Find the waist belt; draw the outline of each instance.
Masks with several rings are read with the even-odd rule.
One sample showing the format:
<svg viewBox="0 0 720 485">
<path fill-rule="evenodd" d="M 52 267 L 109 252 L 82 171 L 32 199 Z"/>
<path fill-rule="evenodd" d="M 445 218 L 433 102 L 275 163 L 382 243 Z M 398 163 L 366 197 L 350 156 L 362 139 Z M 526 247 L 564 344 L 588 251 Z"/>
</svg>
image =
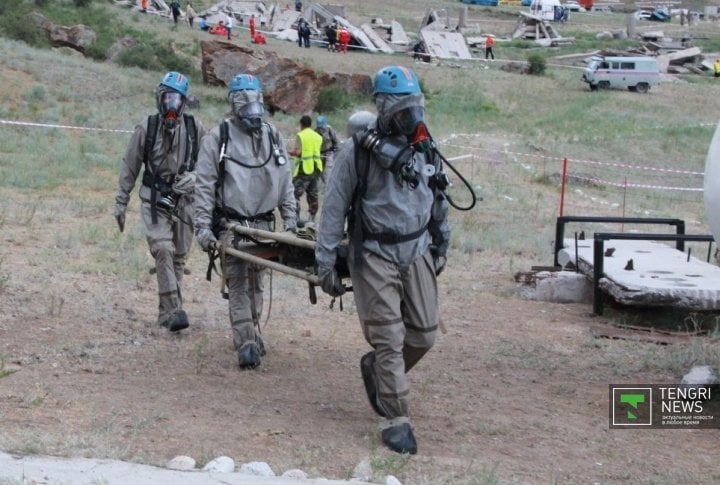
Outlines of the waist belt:
<svg viewBox="0 0 720 485">
<path fill-rule="evenodd" d="M 234 210 L 226 206 L 225 211 L 226 217 L 231 220 L 241 222 L 258 222 L 262 221 L 267 222 L 272 222 L 276 219 L 273 211 L 269 211 L 264 213 L 258 214 L 251 216 L 245 216 L 240 214 Z"/>
<path fill-rule="evenodd" d="M 157 194 L 158 190 L 162 194 L 172 193 L 172 187 L 175 177 L 173 174 L 170 178 L 170 182 L 167 183 L 158 177 L 155 177 L 147 168 L 143 171 L 142 184 L 151 189 L 151 198 L 150 202 L 151 206 L 151 220 L 152 224 L 158 224 L 157 207 Z"/>
<path fill-rule="evenodd" d="M 373 240 L 378 242 L 381 244 L 397 244 L 413 240 L 419 238 L 424 232 L 428 230 L 428 224 L 426 224 L 416 231 L 407 234 L 403 234 L 388 232 L 371 233 L 369 232 L 363 231 L 363 240 Z"/>
<path fill-rule="evenodd" d="M 172 185 L 174 182 L 175 176 L 171 174 L 169 182 L 165 182 L 165 181 L 159 178 L 156 180 L 153 174 L 146 170 L 143 173 L 142 181 L 142 185 L 151 188 L 155 188 L 163 192 L 172 191 Z"/>
</svg>

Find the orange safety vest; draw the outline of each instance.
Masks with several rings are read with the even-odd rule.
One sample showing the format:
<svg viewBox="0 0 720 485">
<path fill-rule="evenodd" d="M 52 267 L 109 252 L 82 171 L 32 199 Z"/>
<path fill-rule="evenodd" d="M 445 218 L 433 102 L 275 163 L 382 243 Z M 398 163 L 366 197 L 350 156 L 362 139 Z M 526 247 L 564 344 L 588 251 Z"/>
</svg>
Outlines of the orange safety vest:
<svg viewBox="0 0 720 485">
<path fill-rule="evenodd" d="M 323 172 L 323 165 L 321 155 L 321 148 L 323 140 L 321 135 L 308 126 L 296 135 L 300 138 L 301 148 L 301 152 L 300 157 L 296 157 L 293 177 L 297 176 L 300 171 L 300 167 L 302 164 L 302 173 L 306 175 L 311 175 L 316 171 Z"/>
</svg>

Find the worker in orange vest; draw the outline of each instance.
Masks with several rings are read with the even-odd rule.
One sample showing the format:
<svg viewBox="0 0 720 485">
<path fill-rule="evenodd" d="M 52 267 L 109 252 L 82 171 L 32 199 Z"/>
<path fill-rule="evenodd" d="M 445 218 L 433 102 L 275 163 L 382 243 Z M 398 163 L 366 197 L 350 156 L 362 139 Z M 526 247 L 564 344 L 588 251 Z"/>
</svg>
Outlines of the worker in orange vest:
<svg viewBox="0 0 720 485">
<path fill-rule="evenodd" d="M 493 47 L 495 43 L 494 37 L 491 33 L 486 37 L 485 44 L 485 59 L 492 58 L 493 61 L 495 58 L 493 50 Z"/>
<path fill-rule="evenodd" d="M 347 53 L 348 46 L 351 36 L 348 30 L 343 27 L 338 30 L 338 36 L 339 52 Z"/>
</svg>

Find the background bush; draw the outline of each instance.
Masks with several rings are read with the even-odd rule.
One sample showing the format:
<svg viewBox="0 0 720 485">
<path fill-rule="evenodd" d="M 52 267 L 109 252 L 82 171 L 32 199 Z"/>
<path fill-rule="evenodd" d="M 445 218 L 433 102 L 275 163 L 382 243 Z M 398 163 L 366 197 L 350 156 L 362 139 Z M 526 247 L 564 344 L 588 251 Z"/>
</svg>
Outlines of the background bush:
<svg viewBox="0 0 720 485">
<path fill-rule="evenodd" d="M 543 75 L 546 70 L 546 61 L 545 57 L 537 53 L 533 53 L 528 56 L 528 73 L 532 75 Z"/>
</svg>

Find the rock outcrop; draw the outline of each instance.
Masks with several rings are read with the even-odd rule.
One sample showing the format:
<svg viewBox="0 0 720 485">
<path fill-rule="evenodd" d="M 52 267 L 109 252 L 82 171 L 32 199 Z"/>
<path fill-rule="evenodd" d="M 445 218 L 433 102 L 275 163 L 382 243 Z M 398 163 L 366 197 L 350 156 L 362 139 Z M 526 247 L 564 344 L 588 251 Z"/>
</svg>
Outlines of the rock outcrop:
<svg viewBox="0 0 720 485">
<path fill-rule="evenodd" d="M 44 30 L 53 47 L 68 47 L 83 53 L 96 39 L 96 33 L 87 26 L 80 24 L 68 27 L 55 24 L 38 12 L 33 12 L 31 15 L 32 20 L 36 22 L 38 26 Z"/>
<path fill-rule="evenodd" d="M 272 52 L 239 46 L 224 41 L 212 40 L 201 42 L 202 58 L 202 73 L 204 82 L 210 85 L 226 86 L 235 74 L 242 73 L 256 75 L 261 79 L 265 103 L 269 111 L 279 110 L 286 113 L 299 114 L 311 112 L 317 103 L 320 92 L 323 88 L 336 85 L 350 93 L 369 96 L 372 91 L 372 82 L 370 77 L 366 75 L 330 74 L 317 72 L 309 67 L 301 65 L 291 60 L 282 58 Z"/>
</svg>

